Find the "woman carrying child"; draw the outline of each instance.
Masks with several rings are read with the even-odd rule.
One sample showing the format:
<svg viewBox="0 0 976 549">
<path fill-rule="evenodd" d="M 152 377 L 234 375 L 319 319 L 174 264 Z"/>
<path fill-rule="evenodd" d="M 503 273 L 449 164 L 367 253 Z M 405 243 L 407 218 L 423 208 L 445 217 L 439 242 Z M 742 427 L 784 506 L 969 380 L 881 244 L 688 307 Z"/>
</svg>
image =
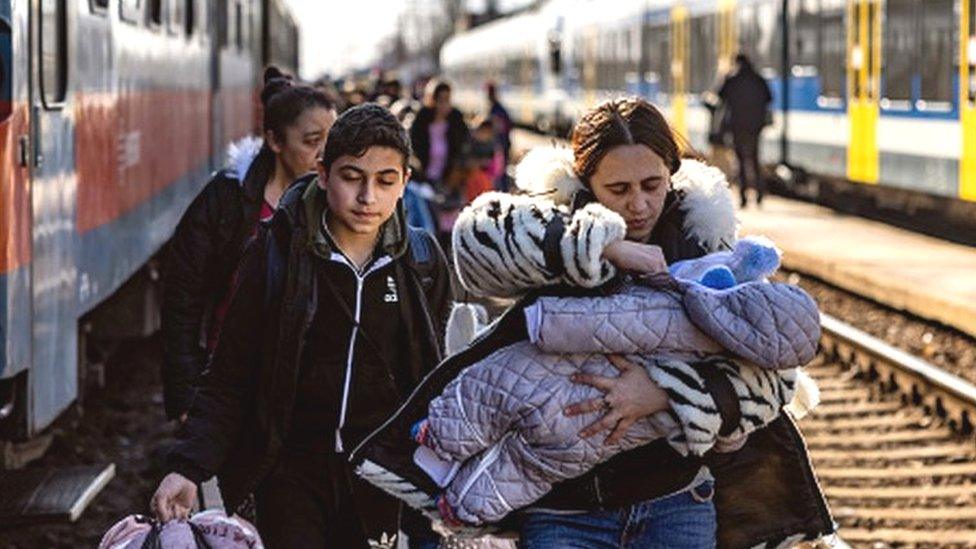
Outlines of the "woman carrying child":
<svg viewBox="0 0 976 549">
<path fill-rule="evenodd" d="M 438 494 L 440 488 L 415 462 L 416 447 L 395 441 L 429 413 L 427 407 L 464 368 L 529 337 L 524 309 L 543 296 L 604 296 L 623 272 L 661 278 L 667 275 L 667 264 L 731 247 L 735 241 L 735 218 L 722 174 L 695 161 L 682 160 L 677 139 L 661 114 L 645 100 L 629 97 L 602 104 L 585 115 L 572 133 L 574 178 L 548 166 L 521 166 L 517 178 L 528 195 L 485 194 L 460 215 L 454 235 L 455 262 L 462 282 L 470 290 L 480 295 L 525 296 L 467 349 L 445 360 L 422 384 L 403 408 L 352 455 L 362 474 L 390 492 Z M 743 391 L 755 365 L 732 361 L 729 368 L 715 368 L 714 364 L 689 362 L 686 388 L 660 388 L 642 367 L 614 357 L 621 372 L 617 378 L 579 374 L 576 379 L 604 393 L 569 408 L 567 414 L 603 414 L 580 436 L 608 435 L 607 444 L 617 443 L 636 422 L 680 405 L 696 407 L 699 414 L 720 425 L 715 448 L 731 451 L 682 456 L 665 438 L 621 453 L 578 477 L 557 483 L 546 496 L 511 516 L 519 533 L 523 547 L 689 547 L 778 545 L 830 534 L 834 528 L 799 434 L 789 416 L 779 413 L 790 397 L 778 386 Z M 419 507 L 431 504 L 414 494 L 403 498 Z M 729 435 L 751 431 L 748 439 Z"/>
</svg>

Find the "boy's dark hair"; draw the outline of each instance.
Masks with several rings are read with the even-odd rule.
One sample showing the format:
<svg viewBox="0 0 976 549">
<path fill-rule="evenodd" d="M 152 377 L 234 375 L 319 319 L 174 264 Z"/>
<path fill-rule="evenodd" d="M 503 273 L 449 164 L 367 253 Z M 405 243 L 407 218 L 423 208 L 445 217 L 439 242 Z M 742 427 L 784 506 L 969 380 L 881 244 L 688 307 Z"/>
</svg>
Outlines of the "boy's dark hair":
<svg viewBox="0 0 976 549">
<path fill-rule="evenodd" d="M 412 152 L 409 136 L 404 128 L 389 110 L 375 103 L 366 103 L 347 110 L 339 116 L 329 132 L 322 156 L 321 161 L 327 171 L 338 157 L 347 155 L 360 157 L 370 148 L 375 146 L 392 148 L 402 155 L 402 169 L 406 172 L 409 158 Z"/>
<path fill-rule="evenodd" d="M 335 102 L 331 100 L 321 91 L 315 88 L 295 82 L 293 78 L 274 66 L 270 66 L 265 69 L 264 76 L 264 87 L 261 94 L 261 98 L 263 109 L 263 131 L 271 131 L 277 140 L 283 140 L 285 135 L 285 129 L 292 124 L 308 109 L 319 108 L 330 110 L 335 110 Z"/>
</svg>

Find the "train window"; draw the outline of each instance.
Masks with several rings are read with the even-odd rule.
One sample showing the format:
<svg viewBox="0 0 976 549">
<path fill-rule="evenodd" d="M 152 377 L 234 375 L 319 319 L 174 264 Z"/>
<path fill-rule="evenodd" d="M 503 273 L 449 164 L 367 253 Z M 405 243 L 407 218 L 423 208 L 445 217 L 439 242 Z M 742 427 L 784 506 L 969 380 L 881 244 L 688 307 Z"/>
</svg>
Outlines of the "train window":
<svg viewBox="0 0 976 549">
<path fill-rule="evenodd" d="M 6 20 L 0 18 L 0 121 L 7 120 L 12 113 L 12 67 L 13 57 L 11 28 Z"/>
<path fill-rule="evenodd" d="M 121 0 L 120 5 L 120 17 L 123 21 L 134 24 L 142 23 L 143 19 L 143 0 Z"/>
<path fill-rule="evenodd" d="M 40 33 L 41 65 L 41 84 L 43 99 L 46 106 L 62 103 L 65 99 L 67 87 L 67 27 L 66 0 L 43 0 L 41 4 Z"/>
<path fill-rule="evenodd" d="M 801 0 L 791 5 L 791 21 L 792 25 L 790 58 L 794 75 L 810 75 L 811 71 L 815 73 L 819 58 L 820 46 L 820 0 Z"/>
<path fill-rule="evenodd" d="M 905 102 L 906 106 L 912 97 L 913 79 L 917 60 L 918 46 L 916 39 L 917 27 L 916 0 L 888 0 L 885 4 L 883 65 L 884 97 L 889 102 Z"/>
<path fill-rule="evenodd" d="M 168 3 L 168 29 L 171 34 L 179 34 L 184 25 L 184 14 L 185 0 L 169 0 Z"/>
<path fill-rule="evenodd" d="M 957 59 L 955 47 L 957 31 L 955 23 L 954 0 L 928 0 L 919 4 L 922 12 L 920 31 L 920 70 L 921 81 L 919 103 L 920 108 L 945 108 L 953 102 L 953 79 Z"/>
<path fill-rule="evenodd" d="M 235 27 L 235 44 L 238 50 L 242 50 L 244 47 L 244 40 L 243 7 L 240 1 L 234 3 L 234 18 L 233 16 Z"/>
<path fill-rule="evenodd" d="M 715 30 L 715 17 L 711 15 L 706 15 L 691 18 L 689 22 L 689 55 L 690 77 L 688 91 L 693 94 L 699 94 L 711 88 L 718 78 L 717 69 L 717 34 Z"/>
<path fill-rule="evenodd" d="M 107 14 L 108 0 L 91 0 L 90 5 L 91 12 L 102 15 Z"/>
<path fill-rule="evenodd" d="M 195 30 L 196 10 L 196 4 L 194 0 L 181 0 L 185 2 L 184 7 L 185 14 L 184 25 L 184 32 L 186 37 L 188 38 L 192 36 Z"/>
<path fill-rule="evenodd" d="M 738 7 L 738 27 L 737 31 L 738 39 L 738 52 L 746 55 L 755 62 L 758 60 L 758 52 L 757 45 L 760 32 L 756 9 L 755 5 L 745 4 Z"/>
<path fill-rule="evenodd" d="M 225 48 L 229 46 L 230 37 L 232 34 L 232 30 L 231 26 L 233 23 L 229 16 L 229 5 L 227 0 L 217 0 L 217 8 L 215 12 L 217 15 L 216 27 L 217 35 L 217 43 L 220 48 Z"/>
<path fill-rule="evenodd" d="M 668 93 L 670 89 L 671 63 L 671 54 L 669 45 L 670 41 L 669 28 L 665 26 L 646 26 L 644 32 L 644 48 L 646 55 L 647 65 L 645 69 L 645 80 L 652 85 L 657 84 L 659 93 Z"/>
<path fill-rule="evenodd" d="M 161 26 L 163 22 L 163 0 L 148 0 L 148 22 L 150 26 Z"/>
<path fill-rule="evenodd" d="M 845 20 L 846 0 L 822 0 L 820 8 L 820 21 L 821 51 L 819 59 L 818 73 L 820 77 L 821 97 L 836 99 L 844 97 L 846 81 L 846 49 L 847 51 Z"/>
<path fill-rule="evenodd" d="M 968 84 L 962 84 L 966 90 L 966 96 L 971 107 L 976 103 L 976 0 L 966 0 L 968 3 L 968 36 L 963 37 L 963 42 L 966 49 L 966 63 L 968 66 Z"/>
<path fill-rule="evenodd" d="M 780 73 L 782 54 L 782 41 L 780 13 L 778 2 L 762 2 L 756 5 L 756 56 L 754 60 L 754 65 L 765 78 L 772 78 Z"/>
</svg>

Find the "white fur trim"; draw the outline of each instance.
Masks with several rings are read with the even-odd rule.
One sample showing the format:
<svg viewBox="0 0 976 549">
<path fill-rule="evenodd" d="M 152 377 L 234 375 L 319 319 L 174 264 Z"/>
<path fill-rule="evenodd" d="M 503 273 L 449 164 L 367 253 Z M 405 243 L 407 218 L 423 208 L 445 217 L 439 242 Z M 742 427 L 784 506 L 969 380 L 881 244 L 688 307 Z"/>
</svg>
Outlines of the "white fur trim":
<svg viewBox="0 0 976 549">
<path fill-rule="evenodd" d="M 796 420 L 801 419 L 807 415 L 820 403 L 820 391 L 814 379 L 802 370 L 797 370 L 796 383 L 793 399 L 789 403 L 786 408 Z"/>
<path fill-rule="evenodd" d="M 455 354 L 468 346 L 488 324 L 488 313 L 482 305 L 471 303 L 455 303 L 450 312 L 446 327 L 445 347 L 448 356 Z"/>
<path fill-rule="evenodd" d="M 732 198 L 725 175 L 719 169 L 693 159 L 684 159 L 679 170 L 671 178 L 673 188 L 686 192 L 681 204 L 682 210 L 686 213 L 684 229 L 709 251 L 716 251 L 733 244 L 737 237 L 738 223 L 736 219 Z"/>
<path fill-rule="evenodd" d="M 565 271 L 565 277 L 575 285 L 583 287 L 597 287 L 609 280 L 615 273 L 614 268 L 602 258 L 603 252 L 608 244 L 625 239 L 627 225 L 621 216 L 598 203 L 590 203 L 574 213 L 560 243 L 561 253 Z"/>
<path fill-rule="evenodd" d="M 528 193 L 535 194 L 547 193 L 547 197 L 557 204 L 564 205 L 570 204 L 575 192 L 583 188 L 581 181 L 577 177 L 573 168 L 573 154 L 570 148 L 562 146 L 540 146 L 529 151 L 517 165 L 515 183 L 518 188 Z"/>
<path fill-rule="evenodd" d="M 256 158 L 263 145 L 263 140 L 254 136 L 248 136 L 232 143 L 228 146 L 226 163 L 228 174 L 233 177 L 242 182 L 255 158 Z"/>
</svg>

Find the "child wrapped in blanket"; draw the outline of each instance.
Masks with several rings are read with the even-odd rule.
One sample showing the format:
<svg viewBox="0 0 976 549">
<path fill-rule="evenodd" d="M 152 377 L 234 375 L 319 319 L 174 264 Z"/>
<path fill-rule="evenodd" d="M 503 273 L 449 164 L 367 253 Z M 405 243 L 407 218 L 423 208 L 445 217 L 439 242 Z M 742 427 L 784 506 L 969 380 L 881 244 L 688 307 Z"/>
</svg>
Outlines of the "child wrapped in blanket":
<svg viewBox="0 0 976 549">
<path fill-rule="evenodd" d="M 628 283 L 612 295 L 600 297 L 542 297 L 524 310 L 530 338 L 501 349 L 461 372 L 429 406 L 429 415 L 411 430 L 416 441 L 431 452 L 437 467 L 417 461 L 445 490 L 438 500 L 440 515 L 448 525 L 492 523 L 544 496 L 556 482 L 579 476 L 615 455 L 663 437 L 681 455 L 701 455 L 719 444 L 742 439 L 779 415 L 762 395 L 777 394 L 779 402 L 789 401 L 796 388 L 798 369 L 815 356 L 820 334 L 817 304 L 800 288 L 764 280 L 779 267 L 779 251 L 765 238 L 740 239 L 733 251 L 716 253 L 670 265 L 671 279 L 664 284 Z M 580 431 L 594 419 L 593 414 L 570 417 L 562 412 L 568 405 L 601 397 L 599 390 L 572 382 L 573 374 L 618 375 L 607 354 L 622 354 L 645 369 L 653 381 L 670 395 L 671 407 L 634 424 L 619 442 L 607 445 L 599 437 L 581 438 Z M 737 429 L 726 438 L 717 436 L 721 426 L 715 414 L 706 414 L 703 381 L 686 363 L 706 361 L 718 369 L 735 369 L 734 384 L 738 395 L 752 401 Z M 761 368 L 740 368 L 734 360 L 749 361 Z"/>
</svg>

